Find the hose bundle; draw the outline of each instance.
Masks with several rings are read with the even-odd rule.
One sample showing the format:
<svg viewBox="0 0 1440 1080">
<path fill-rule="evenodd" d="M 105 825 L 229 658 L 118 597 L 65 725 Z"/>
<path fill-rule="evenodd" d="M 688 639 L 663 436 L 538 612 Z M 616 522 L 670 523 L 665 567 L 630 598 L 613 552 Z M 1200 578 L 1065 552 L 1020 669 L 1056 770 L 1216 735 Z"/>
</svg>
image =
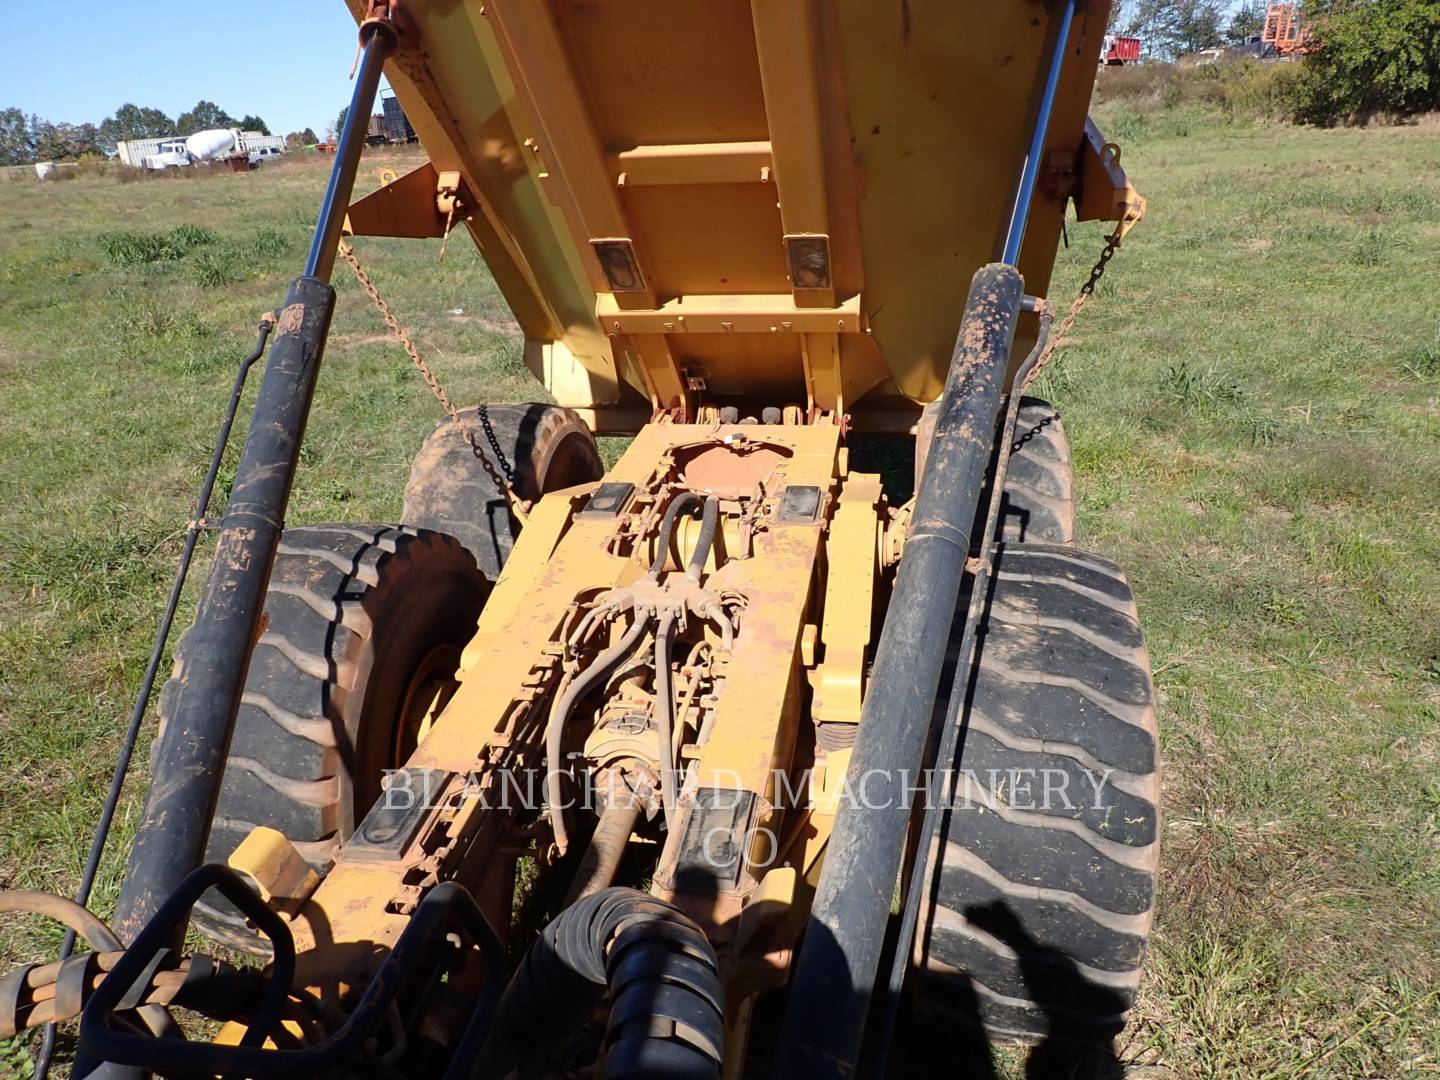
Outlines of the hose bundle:
<svg viewBox="0 0 1440 1080">
<path fill-rule="evenodd" d="M 634 1080 L 663 1077 L 669 1080 L 710 1080 L 720 1075 L 724 1035 L 723 998 L 714 950 L 699 927 L 675 906 L 632 888 L 609 888 L 578 901 L 556 917 L 536 940 L 503 994 L 490 1037 L 470 1069 L 471 1078 L 494 1077 L 516 1070 L 524 1077 L 544 1066 L 536 1058 L 555 1051 L 584 1020 L 607 988 L 611 1002 L 604 1046 L 604 1076 L 609 1080 Z"/>
</svg>

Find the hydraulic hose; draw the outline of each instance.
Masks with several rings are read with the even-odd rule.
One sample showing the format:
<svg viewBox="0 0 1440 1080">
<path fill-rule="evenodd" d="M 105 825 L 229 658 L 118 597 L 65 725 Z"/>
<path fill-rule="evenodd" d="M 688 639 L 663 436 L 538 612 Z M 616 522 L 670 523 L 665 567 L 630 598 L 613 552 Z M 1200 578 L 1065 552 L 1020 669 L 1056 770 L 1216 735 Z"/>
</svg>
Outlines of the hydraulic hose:
<svg viewBox="0 0 1440 1080">
<path fill-rule="evenodd" d="M 717 532 L 719 499 L 711 494 L 705 500 L 701 527 L 695 548 L 687 562 L 686 574 L 692 581 L 699 583 Z"/>
<path fill-rule="evenodd" d="M 108 925 L 81 904 L 62 896 L 37 890 L 0 890 L 0 913 L 24 913 L 37 914 L 61 922 L 71 933 L 83 937 L 96 954 L 107 953 L 114 955 L 124 950 L 123 943 Z M 158 1037 L 168 1037 L 178 1034 L 179 1029 L 167 1010 L 157 1004 L 143 1004 L 136 1011 L 147 1028 Z M 51 1041 L 50 1028 L 56 1020 L 71 1018 L 52 1011 L 48 1014 L 42 1013 L 32 1026 L 46 1025 L 46 1044 Z M 90 958 L 69 958 L 67 954 L 60 963 L 71 962 L 70 971 L 83 976 Z M 0 980 L 0 986 L 9 986 L 8 977 Z"/>
<path fill-rule="evenodd" d="M 687 491 L 676 496 L 668 506 L 662 521 L 657 537 L 656 551 L 647 575 L 652 580 L 658 580 L 667 560 L 676 522 L 681 512 L 700 502 L 702 498 L 699 494 Z"/>
<path fill-rule="evenodd" d="M 522 1075 L 546 1071 L 544 1058 L 564 1051 L 568 1036 L 589 1016 L 600 994 L 608 988 L 611 1002 L 606 1031 L 603 1075 L 609 1080 L 652 1078 L 707 1080 L 720 1075 L 724 1034 L 723 999 L 714 950 L 700 928 L 675 906 L 632 888 L 609 888 L 578 901 L 555 917 L 530 948 L 502 997 L 489 1038 L 468 1070 L 471 1080 L 506 1075 L 523 1066 Z"/>
<path fill-rule="evenodd" d="M 558 699 L 551 711 L 546 734 L 546 764 L 545 789 L 549 819 L 555 835 L 555 843 L 563 854 L 569 843 L 562 804 L 561 769 L 563 732 L 570 713 L 576 704 L 635 650 L 650 623 L 649 618 L 637 617 L 618 643 L 599 655 L 592 664 L 577 675 Z"/>
<path fill-rule="evenodd" d="M 630 791 L 605 806 L 566 898 L 567 905 L 601 891 L 612 883 L 633 832 L 641 811 L 641 800 Z"/>
<path fill-rule="evenodd" d="M 655 711 L 658 741 L 662 803 L 667 829 L 674 829 L 677 795 L 674 771 L 673 738 L 675 724 L 671 661 L 671 653 L 675 623 L 674 615 L 667 613 L 661 619 L 655 635 L 654 665 L 655 669 Z"/>
<path fill-rule="evenodd" d="M 80 904 L 65 897 L 37 890 L 0 890 L 0 913 L 21 912 L 41 915 L 56 920 L 84 938 L 95 952 L 123 950 L 124 946 L 116 935 L 102 920 Z"/>
</svg>

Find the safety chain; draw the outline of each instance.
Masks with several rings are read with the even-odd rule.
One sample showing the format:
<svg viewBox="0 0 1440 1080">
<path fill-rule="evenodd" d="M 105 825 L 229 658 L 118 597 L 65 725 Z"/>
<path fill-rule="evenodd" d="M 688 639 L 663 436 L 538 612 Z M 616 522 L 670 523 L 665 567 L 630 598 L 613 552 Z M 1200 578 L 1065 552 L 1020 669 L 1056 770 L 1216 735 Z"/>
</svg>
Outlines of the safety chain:
<svg viewBox="0 0 1440 1080">
<path fill-rule="evenodd" d="M 488 407 L 482 403 L 477 406 L 477 415 L 496 462 L 483 451 L 470 427 L 464 422 L 445 391 L 360 264 L 351 246 L 342 240 L 338 251 L 351 268 L 390 331 L 398 340 L 411 361 L 439 403 L 453 421 L 492 482 L 503 492 L 512 506 L 523 512 L 527 508 L 514 489 L 514 470 L 503 451 L 488 414 Z"/>
<path fill-rule="evenodd" d="M 1049 426 L 1054 423 L 1056 418 L 1055 414 L 1051 413 L 1045 415 L 1030 429 L 1015 439 L 1011 447 L 1011 454 L 1018 452 L 1030 441 L 1037 437 Z"/>
<path fill-rule="evenodd" d="M 1121 226 L 1117 225 L 1116 229 L 1107 239 L 1104 247 L 1087 280 L 1081 287 L 1067 314 L 1053 332 L 1044 350 L 1032 368 L 1021 387 L 1022 392 L 1030 387 L 1038 378 L 1058 350 L 1067 340 L 1079 315 L 1091 298 L 1110 261 L 1121 243 Z"/>
</svg>

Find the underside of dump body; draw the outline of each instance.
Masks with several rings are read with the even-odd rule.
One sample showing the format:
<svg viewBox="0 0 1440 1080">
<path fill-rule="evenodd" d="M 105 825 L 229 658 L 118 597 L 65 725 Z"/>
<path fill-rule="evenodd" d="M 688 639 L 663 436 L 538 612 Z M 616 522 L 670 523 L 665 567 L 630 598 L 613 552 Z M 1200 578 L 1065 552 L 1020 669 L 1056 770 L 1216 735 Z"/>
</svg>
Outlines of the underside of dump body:
<svg viewBox="0 0 1440 1080">
<path fill-rule="evenodd" d="M 558 403 L 578 411 L 598 432 L 632 432 L 650 418 L 707 422 L 728 406 L 757 417 L 767 405 L 874 431 L 908 432 L 944 383 L 970 278 L 978 267 L 1001 257 L 1015 217 L 1016 192 L 1056 51 L 1061 6 L 1036 0 L 995 3 L 942 0 L 865 3 L 501 0 L 407 5 L 425 45 L 400 52 L 386 70 L 429 155 L 430 163 L 351 208 L 350 225 L 360 235 L 439 235 L 447 226 L 436 193 L 457 192 L 463 217 L 525 333 L 527 362 Z M 1046 294 L 1067 201 L 1074 198 L 1082 219 L 1136 219 L 1144 207 L 1086 116 L 1109 5 L 1090 2 L 1071 21 L 1017 266 L 1033 296 Z M 1036 337 L 1036 319 L 1027 315 L 1016 337 L 1020 357 Z"/>
<path fill-rule="evenodd" d="M 430 0 L 354 3 L 362 40 L 355 93 L 304 275 L 260 334 L 274 339 L 204 595 L 164 693 L 150 789 L 102 970 L 59 966 L 0 985 L 0 1016 L 31 1026 L 84 1009 L 79 1071 L 284 1075 L 712 1077 L 926 1075 L 1010 1039 L 1093 1047 L 1120 1031 L 1137 987 L 1153 909 L 1158 797 L 1155 716 L 1148 663 L 1130 589 L 1114 563 L 1076 547 L 1072 466 L 1059 414 L 1023 391 L 1044 360 L 1056 306 L 1046 297 L 1064 212 L 1115 223 L 1110 250 L 1145 207 L 1086 114 L 1109 7 L 1103 0 Z M 468 229 L 525 332 L 527 362 L 554 402 L 453 407 L 415 453 L 400 523 L 281 526 L 335 300 L 328 278 L 343 236 L 438 237 Z M 382 65 L 430 160 L 358 202 L 349 196 Z M 269 957 L 266 968 L 237 971 L 179 949 L 190 920 L 218 943 Z M 213 1042 L 176 1040 L 171 1013 L 183 1007 L 228 1021 Z M 854 433 L 893 435 L 888 475 Z M 594 437 L 634 436 L 607 469 Z M 195 515 L 203 518 L 229 420 Z M 86 971 L 86 990 L 41 999 Z"/>
</svg>

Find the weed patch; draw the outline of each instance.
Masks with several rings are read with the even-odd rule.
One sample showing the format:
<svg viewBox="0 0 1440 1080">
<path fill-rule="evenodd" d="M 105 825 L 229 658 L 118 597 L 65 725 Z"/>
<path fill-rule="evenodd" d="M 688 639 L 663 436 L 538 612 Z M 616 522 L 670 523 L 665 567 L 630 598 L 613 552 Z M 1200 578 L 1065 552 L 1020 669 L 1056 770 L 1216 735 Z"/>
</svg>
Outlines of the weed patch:
<svg viewBox="0 0 1440 1080">
<path fill-rule="evenodd" d="M 1408 374 L 1414 378 L 1422 380 L 1433 380 L 1440 377 L 1440 322 L 1437 322 L 1434 334 L 1428 341 L 1424 341 L 1402 354 L 1401 368 Z"/>
<path fill-rule="evenodd" d="M 198 252 L 189 264 L 189 274 L 192 280 L 203 288 L 214 289 L 237 283 L 245 278 L 245 270 L 239 254 L 229 246 Z"/>
<path fill-rule="evenodd" d="M 1244 401 L 1247 395 L 1241 385 L 1217 366 L 1195 367 L 1185 360 L 1166 368 L 1157 379 L 1157 390 L 1161 397 L 1182 411 L 1195 414 L 1211 414 L 1226 407 L 1236 405 Z"/>
<path fill-rule="evenodd" d="M 254 254 L 263 258 L 276 258 L 287 254 L 294 248 L 290 236 L 274 228 L 266 227 L 257 230 L 251 244 Z"/>
<path fill-rule="evenodd" d="M 1351 255 L 1352 261 L 1363 267 L 1377 267 L 1384 263 L 1394 246 L 1394 239 L 1378 226 L 1370 226 L 1354 244 Z"/>
<path fill-rule="evenodd" d="M 109 262 L 115 266 L 126 267 L 172 261 L 182 258 L 195 248 L 214 243 L 216 234 L 205 228 L 186 224 L 162 233 L 149 234 L 130 232 L 101 233 L 96 240 Z"/>
</svg>

